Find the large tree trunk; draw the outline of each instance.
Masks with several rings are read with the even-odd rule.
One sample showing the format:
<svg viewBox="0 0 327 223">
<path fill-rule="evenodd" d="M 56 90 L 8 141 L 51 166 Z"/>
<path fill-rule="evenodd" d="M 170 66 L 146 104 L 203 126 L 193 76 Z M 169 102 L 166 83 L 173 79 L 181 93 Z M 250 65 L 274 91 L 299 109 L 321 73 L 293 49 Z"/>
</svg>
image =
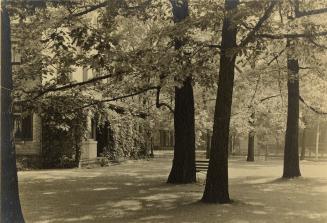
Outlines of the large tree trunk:
<svg viewBox="0 0 327 223">
<path fill-rule="evenodd" d="M 9 15 L 7 9 L 2 6 L 1 21 L 1 94 L 1 146 L 1 198 L 1 210 L 0 214 L 2 223 L 19 223 L 24 222 L 19 197 L 17 172 L 16 163 L 16 157 L 13 139 L 12 113 L 11 108 L 12 101 L 11 97 L 12 83 L 11 54 L 10 29 L 10 24 Z"/>
<path fill-rule="evenodd" d="M 175 88 L 175 99 L 174 122 L 175 136 L 174 155 L 172 167 L 167 182 L 176 184 L 183 183 L 192 183 L 196 182 L 195 155 L 195 130 L 194 107 L 194 100 L 192 84 L 192 78 L 188 77 L 184 82 L 182 88 Z M 188 16 L 188 1 L 184 0 L 180 3 L 176 0 L 171 0 L 172 8 L 173 10 L 174 22 L 180 22 Z M 182 47 L 183 41 L 179 39 L 175 39 L 175 48 L 178 49 Z"/>
<path fill-rule="evenodd" d="M 288 88 L 288 101 L 287 122 L 286 135 L 285 140 L 284 157 L 284 161 L 283 178 L 291 178 L 301 176 L 299 165 L 298 139 L 299 117 L 299 67 L 298 60 L 288 55 L 287 61 L 288 75 L 288 80 L 287 84 Z M 291 44 L 288 39 L 288 48 Z"/>
<path fill-rule="evenodd" d="M 228 150 L 229 132 L 231 111 L 234 77 L 234 72 L 236 55 L 231 52 L 236 46 L 237 28 L 231 23 L 230 16 L 231 10 L 235 10 L 238 4 L 238 0 L 226 0 L 225 7 L 227 11 L 223 22 L 220 61 L 219 82 L 215 109 L 212 142 L 209 165 L 207 173 L 206 183 L 204 193 L 202 199 L 203 202 L 214 203 L 226 203 L 230 202 L 228 187 Z"/>
<path fill-rule="evenodd" d="M 168 178 L 168 183 L 191 183 L 196 182 L 195 157 L 195 134 L 194 127 L 195 129 L 194 110 L 194 101 L 193 96 L 192 81 L 190 77 L 184 82 L 184 86 L 180 89 L 176 88 L 175 91 L 175 112 L 174 117 L 175 139 L 174 156 L 172 168 Z"/>
</svg>

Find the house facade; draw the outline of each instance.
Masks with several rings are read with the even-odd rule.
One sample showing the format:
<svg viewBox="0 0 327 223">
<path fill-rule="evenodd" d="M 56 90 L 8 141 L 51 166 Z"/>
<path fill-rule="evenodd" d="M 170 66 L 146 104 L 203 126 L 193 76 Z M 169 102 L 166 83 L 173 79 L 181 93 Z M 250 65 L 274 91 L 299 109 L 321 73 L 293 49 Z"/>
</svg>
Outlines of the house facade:
<svg viewBox="0 0 327 223">
<path fill-rule="evenodd" d="M 23 167 L 39 168 L 43 168 L 43 162 L 44 156 L 43 151 L 43 141 L 46 140 L 52 140 L 44 137 L 48 137 L 44 132 L 49 130 L 44 127 L 41 117 L 36 113 L 30 115 L 24 116 L 18 113 L 14 113 L 14 141 L 18 163 Z M 90 133 L 94 131 L 95 126 L 92 126 L 91 118 L 88 117 L 87 124 L 89 133 L 81 143 L 81 150 L 80 165 L 90 164 L 96 162 L 98 157 L 97 152 L 98 151 L 96 138 Z"/>
<path fill-rule="evenodd" d="M 13 132 L 15 148 L 18 162 L 22 167 L 32 167 L 41 168 L 43 165 L 44 154 L 43 153 L 43 141 L 50 140 L 48 135 L 43 133 L 49 130 L 46 126 L 40 115 L 36 112 L 29 112 L 17 103 L 14 103 L 12 108 L 13 114 Z M 86 163 L 92 163 L 96 162 L 97 156 L 96 126 L 92 119 L 93 115 L 91 113 L 87 118 L 86 123 L 87 129 L 87 133 L 82 142 L 81 143 L 81 157 L 80 155 L 81 164 Z M 12 68 L 14 72 L 21 64 L 21 58 L 20 51 L 15 44 L 15 36 L 13 37 L 12 52 Z M 88 75 L 83 68 L 77 68 L 71 78 L 75 81 L 84 81 L 93 76 L 92 75 Z M 21 86 L 27 90 L 31 89 L 42 82 L 41 77 L 40 79 L 26 80 L 21 83 L 25 86 Z"/>
</svg>

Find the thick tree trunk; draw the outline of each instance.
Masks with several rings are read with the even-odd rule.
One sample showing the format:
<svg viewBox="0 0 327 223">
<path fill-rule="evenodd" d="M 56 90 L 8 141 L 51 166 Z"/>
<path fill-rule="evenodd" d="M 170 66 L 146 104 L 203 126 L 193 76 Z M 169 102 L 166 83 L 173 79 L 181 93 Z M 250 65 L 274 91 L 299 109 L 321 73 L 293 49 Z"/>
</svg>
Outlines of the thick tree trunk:
<svg viewBox="0 0 327 223">
<path fill-rule="evenodd" d="M 11 97 L 12 81 L 11 56 L 10 27 L 9 15 L 6 8 L 2 7 L 1 16 L 1 122 L 1 170 L 1 210 L 0 214 L 2 223 L 19 223 L 24 222 L 19 197 L 17 172 L 16 163 L 16 157 L 13 139 L 12 113 L 11 108 L 12 101 Z"/>
<path fill-rule="evenodd" d="M 184 82 L 184 86 L 180 89 L 176 88 L 175 91 L 175 112 L 174 117 L 175 139 L 174 156 L 172 168 L 168 178 L 168 183 L 191 183 L 196 182 L 195 157 L 195 134 L 194 127 L 195 129 L 194 110 L 194 102 L 192 85 L 192 81 L 190 77 Z"/>
<path fill-rule="evenodd" d="M 301 176 L 299 165 L 298 137 L 299 119 L 299 67 L 298 60 L 288 55 L 287 61 L 288 75 L 288 80 L 287 84 L 288 88 L 288 101 L 287 122 L 286 135 L 285 140 L 284 157 L 284 161 L 283 178 L 291 178 Z M 290 46 L 291 44 L 289 39 L 287 45 Z"/>
<path fill-rule="evenodd" d="M 168 178 L 167 183 L 179 184 L 182 183 L 192 183 L 196 182 L 195 155 L 195 130 L 194 107 L 194 100 L 192 84 L 192 78 L 188 77 L 184 82 L 182 88 L 175 88 L 175 99 L 174 122 L 175 136 L 174 155 L 172 168 Z M 184 0 L 180 3 L 176 0 L 171 0 L 173 10 L 174 22 L 180 22 L 188 16 L 188 1 Z M 175 42 L 175 48 L 178 49 L 182 47 L 182 40 L 176 39 Z"/>
<path fill-rule="evenodd" d="M 229 132 L 231 111 L 234 77 L 234 72 L 236 56 L 230 51 L 236 47 L 237 28 L 231 23 L 230 16 L 231 10 L 235 10 L 238 4 L 238 0 L 226 0 L 225 7 L 227 11 L 224 19 L 222 31 L 221 51 L 220 60 L 220 65 L 217 97 L 215 109 L 212 142 L 209 165 L 207 173 L 206 183 L 204 193 L 202 199 L 203 202 L 214 203 L 226 203 L 230 202 L 228 187 L 228 150 Z"/>
<path fill-rule="evenodd" d="M 254 136 L 255 138 L 254 133 L 254 131 L 250 131 L 248 135 L 248 146 L 247 161 L 249 162 L 253 162 L 254 160 Z"/>
</svg>

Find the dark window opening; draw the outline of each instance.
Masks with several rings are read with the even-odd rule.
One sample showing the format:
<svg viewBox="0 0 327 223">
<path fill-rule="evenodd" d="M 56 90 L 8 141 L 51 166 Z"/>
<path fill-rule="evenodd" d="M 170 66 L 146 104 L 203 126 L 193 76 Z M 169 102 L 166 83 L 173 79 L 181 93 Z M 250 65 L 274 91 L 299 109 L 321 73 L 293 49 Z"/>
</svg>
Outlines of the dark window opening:
<svg viewBox="0 0 327 223">
<path fill-rule="evenodd" d="M 33 139 L 33 115 L 23 116 L 19 114 L 14 114 L 14 134 L 15 140 L 20 141 L 32 141 Z"/>
</svg>

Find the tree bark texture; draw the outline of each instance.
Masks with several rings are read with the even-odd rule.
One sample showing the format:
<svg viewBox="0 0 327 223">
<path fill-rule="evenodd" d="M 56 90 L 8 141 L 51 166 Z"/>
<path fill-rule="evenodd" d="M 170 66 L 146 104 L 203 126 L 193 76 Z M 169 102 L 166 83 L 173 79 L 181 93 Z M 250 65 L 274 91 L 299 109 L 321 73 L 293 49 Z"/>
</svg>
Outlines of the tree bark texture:
<svg viewBox="0 0 327 223">
<path fill-rule="evenodd" d="M 225 2 L 226 14 L 223 22 L 221 46 L 220 63 L 217 98 L 215 108 L 212 142 L 209 165 L 207 173 L 206 183 L 204 193 L 202 199 L 203 202 L 212 203 L 229 203 L 230 201 L 228 187 L 228 150 L 229 132 L 231 112 L 232 99 L 234 80 L 234 73 L 236 54 L 231 52 L 237 46 L 236 43 L 237 30 L 231 21 L 231 13 L 237 9 L 238 1 L 236 0 L 226 0 Z"/>
<path fill-rule="evenodd" d="M 247 161 L 249 162 L 253 162 L 254 160 L 254 140 L 255 136 L 253 131 L 250 131 L 248 135 L 248 146 Z"/>
<path fill-rule="evenodd" d="M 12 112 L 12 101 L 11 97 L 12 85 L 11 51 L 10 30 L 10 21 L 8 12 L 3 2 L 1 14 L 1 123 L 1 189 L 1 212 L 0 214 L 2 223 L 22 223 L 24 220 L 21 208 L 19 197 L 15 150 L 13 139 Z"/>
<path fill-rule="evenodd" d="M 287 121 L 285 142 L 284 155 L 284 161 L 283 178 L 292 178 L 296 177 L 301 176 L 299 165 L 298 137 L 299 121 L 299 64 L 297 59 L 291 57 L 290 52 L 287 59 L 288 77 L 287 87 L 288 85 L 288 100 Z M 291 43 L 288 39 L 287 45 L 290 47 Z"/>
<path fill-rule="evenodd" d="M 192 83 L 192 79 L 189 75 L 184 82 L 182 88 L 175 88 L 175 98 L 174 121 L 174 138 L 175 136 L 174 155 L 172 168 L 168 178 L 167 183 L 177 184 L 192 183 L 196 182 L 195 155 L 195 129 L 194 106 L 194 99 Z M 188 0 L 183 0 L 181 5 L 177 0 L 171 0 L 172 8 L 173 10 L 174 22 L 180 22 L 188 16 Z M 175 49 L 181 49 L 183 40 L 175 39 Z"/>
<path fill-rule="evenodd" d="M 196 182 L 195 155 L 195 136 L 194 101 L 193 94 L 192 81 L 190 77 L 184 82 L 184 86 L 180 89 L 176 88 L 175 91 L 175 110 L 174 119 L 175 137 L 174 156 L 172 168 L 168 178 L 168 183 L 192 183 Z"/>
</svg>

